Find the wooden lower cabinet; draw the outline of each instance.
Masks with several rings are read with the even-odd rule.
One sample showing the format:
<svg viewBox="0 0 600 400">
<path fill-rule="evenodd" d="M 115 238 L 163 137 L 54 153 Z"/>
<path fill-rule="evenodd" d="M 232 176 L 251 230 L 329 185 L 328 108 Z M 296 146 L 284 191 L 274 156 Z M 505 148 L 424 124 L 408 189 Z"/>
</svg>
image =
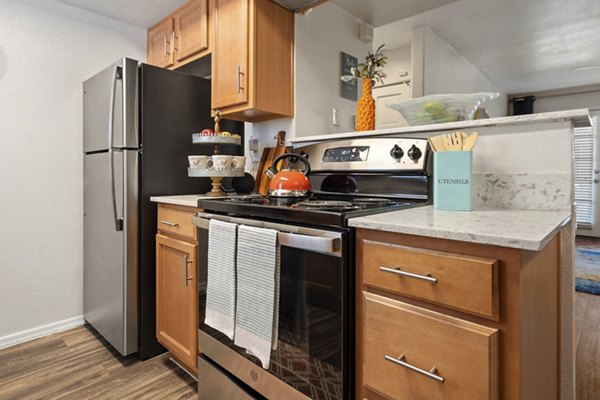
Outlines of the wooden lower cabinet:
<svg viewBox="0 0 600 400">
<path fill-rule="evenodd" d="M 178 236 L 163 230 L 156 235 L 156 314 L 157 319 L 156 333 L 158 341 L 171 352 L 174 358 L 195 375 L 197 371 L 197 363 L 198 349 L 197 340 L 198 318 L 198 302 L 197 261 L 198 243 L 183 235 Z M 161 204 L 159 208 L 159 230 L 161 226 L 161 215 L 179 215 L 186 210 L 182 207 L 170 208 Z M 187 210 L 190 226 L 193 212 Z"/>
<path fill-rule="evenodd" d="M 510 248 L 362 229 L 357 229 L 356 258 L 357 265 L 356 380 L 357 400 L 388 400 L 559 400 L 559 338 L 558 331 L 559 295 L 559 236 L 554 238 L 539 252 Z"/>
<path fill-rule="evenodd" d="M 471 323 L 371 293 L 363 292 L 364 316 L 364 359 L 363 380 L 365 388 L 368 392 L 378 393 L 387 398 L 402 400 L 433 399 L 450 399 L 473 400 L 497 398 L 498 388 L 497 370 L 498 362 L 498 330 Z"/>
</svg>

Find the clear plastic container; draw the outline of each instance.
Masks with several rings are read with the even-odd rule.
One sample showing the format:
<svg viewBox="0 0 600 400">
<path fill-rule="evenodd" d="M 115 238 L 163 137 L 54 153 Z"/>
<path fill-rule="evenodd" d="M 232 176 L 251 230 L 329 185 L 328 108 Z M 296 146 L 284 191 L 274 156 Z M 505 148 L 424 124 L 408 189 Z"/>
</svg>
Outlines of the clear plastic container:
<svg viewBox="0 0 600 400">
<path fill-rule="evenodd" d="M 452 122 L 469 120 L 473 120 L 476 111 L 482 104 L 499 96 L 498 92 L 480 92 L 482 93 L 464 94 L 440 94 L 421 97 L 400 103 L 392 104 L 388 104 L 387 107 L 399 112 L 411 126 Z"/>
</svg>

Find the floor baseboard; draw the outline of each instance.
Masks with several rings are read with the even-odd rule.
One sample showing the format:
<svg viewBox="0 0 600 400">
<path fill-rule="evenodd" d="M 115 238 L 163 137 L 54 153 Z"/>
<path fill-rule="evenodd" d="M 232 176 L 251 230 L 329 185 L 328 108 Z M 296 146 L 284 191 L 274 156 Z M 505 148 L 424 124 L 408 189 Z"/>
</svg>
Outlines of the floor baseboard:
<svg viewBox="0 0 600 400">
<path fill-rule="evenodd" d="M 0 349 L 7 348 L 22 343 L 49 335 L 55 333 L 64 331 L 84 324 L 84 320 L 82 315 L 34 328 L 1 337 L 0 338 Z"/>
</svg>

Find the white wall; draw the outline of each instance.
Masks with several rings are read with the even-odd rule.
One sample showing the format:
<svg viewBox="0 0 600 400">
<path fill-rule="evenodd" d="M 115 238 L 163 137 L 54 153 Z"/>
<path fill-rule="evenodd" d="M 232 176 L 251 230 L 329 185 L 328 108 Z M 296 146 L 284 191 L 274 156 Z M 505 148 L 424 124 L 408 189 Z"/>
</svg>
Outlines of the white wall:
<svg viewBox="0 0 600 400">
<path fill-rule="evenodd" d="M 433 94 L 456 93 L 489 92 L 500 92 L 500 97 L 495 100 L 487 102 L 485 106 L 491 117 L 507 116 L 507 96 L 501 91 L 499 87 L 461 55 L 451 46 L 426 26 L 420 26 L 413 30 L 412 44 L 413 48 L 413 98 Z"/>
<path fill-rule="evenodd" d="M 537 95 L 534 104 L 534 113 L 540 113 L 573 109 L 588 108 L 596 111 L 600 110 L 600 89 L 595 91 L 566 94 L 554 94 L 556 95 L 547 94 Z"/>
<path fill-rule="evenodd" d="M 388 84 L 394 82 L 402 80 L 410 79 L 412 70 L 412 63 L 411 46 L 410 45 L 392 49 L 384 49 L 384 53 L 388 58 L 388 62 L 384 68 L 384 72 L 388 75 L 384 80 L 384 84 Z M 374 36 L 377 37 L 377 30 L 376 28 Z M 402 76 L 407 72 L 408 76 Z M 377 43 L 376 39 L 373 43 Z M 373 51 L 377 49 L 374 47 Z"/>
<path fill-rule="evenodd" d="M 145 30 L 51 0 L 0 0 L 0 180 L 1 184 L 0 211 L 2 222 L 0 235 L 0 345 L 11 341 L 9 335 L 63 321 L 81 321 L 82 305 L 82 110 L 81 85 L 83 81 L 122 56 L 145 59 Z"/>
<path fill-rule="evenodd" d="M 296 75 L 296 103 L 295 126 L 296 135 L 303 136 L 333 132 L 346 132 L 354 130 L 353 120 L 352 116 L 356 114 L 356 102 L 340 97 L 340 51 L 357 57 L 360 63 L 371 49 L 371 44 L 360 41 L 358 37 L 360 21 L 333 3 L 327 3 L 316 8 L 308 15 L 297 14 L 295 21 Z M 332 108 L 338 108 L 339 126 L 332 126 Z M 358 81 L 359 88 L 362 83 Z"/>
<path fill-rule="evenodd" d="M 355 130 L 352 124 L 356 109 L 356 102 L 347 100 L 339 96 L 340 78 L 340 52 L 345 52 L 363 61 L 372 44 L 361 42 L 358 38 L 360 21 L 333 3 L 329 2 L 314 8 L 308 15 L 295 14 L 295 115 L 292 119 L 286 118 L 246 125 L 246 136 L 250 137 L 249 131 L 260 140 L 262 147 L 274 146 L 273 138 L 279 130 L 285 130 L 288 138 L 335 132 L 345 132 Z M 339 126 L 332 126 L 332 108 L 338 109 Z"/>
</svg>

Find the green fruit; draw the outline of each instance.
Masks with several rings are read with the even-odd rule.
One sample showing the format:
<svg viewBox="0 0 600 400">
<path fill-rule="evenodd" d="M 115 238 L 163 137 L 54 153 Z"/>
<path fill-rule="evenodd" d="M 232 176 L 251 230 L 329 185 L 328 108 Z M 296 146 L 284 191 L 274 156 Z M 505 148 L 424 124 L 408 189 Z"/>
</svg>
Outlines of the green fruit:
<svg viewBox="0 0 600 400">
<path fill-rule="evenodd" d="M 430 101 L 424 104 L 424 110 L 431 114 L 436 114 L 445 112 L 446 108 L 446 106 L 442 103 L 438 101 Z"/>
</svg>

